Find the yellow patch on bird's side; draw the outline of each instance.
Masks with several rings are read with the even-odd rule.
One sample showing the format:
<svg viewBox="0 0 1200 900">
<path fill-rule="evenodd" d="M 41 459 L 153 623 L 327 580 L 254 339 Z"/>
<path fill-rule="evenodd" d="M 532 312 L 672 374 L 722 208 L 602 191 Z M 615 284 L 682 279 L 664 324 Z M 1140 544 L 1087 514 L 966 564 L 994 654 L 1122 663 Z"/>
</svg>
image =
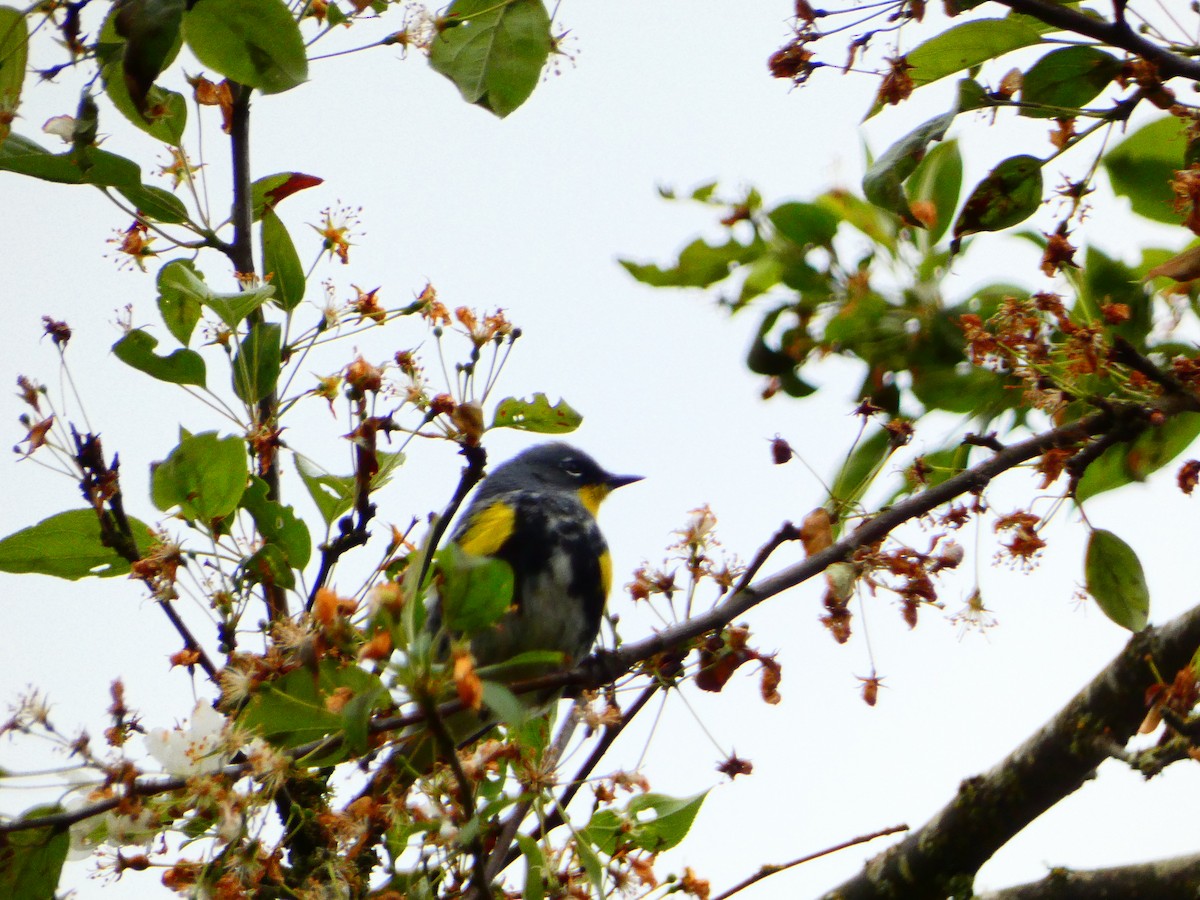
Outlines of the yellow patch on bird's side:
<svg viewBox="0 0 1200 900">
<path fill-rule="evenodd" d="M 497 501 L 472 516 L 465 533 L 458 542 L 461 549 L 468 554 L 479 556 L 493 556 L 513 533 L 515 520 L 515 509 L 504 501 Z"/>
<path fill-rule="evenodd" d="M 599 557 L 600 577 L 600 583 L 603 597 L 607 598 L 611 587 L 612 575 L 612 561 L 609 553 L 606 549 Z"/>
<path fill-rule="evenodd" d="M 607 497 L 611 490 L 606 484 L 596 484 L 594 485 L 587 485 L 579 489 L 579 499 L 594 517 L 598 515 L 598 510 L 601 502 Z"/>
</svg>

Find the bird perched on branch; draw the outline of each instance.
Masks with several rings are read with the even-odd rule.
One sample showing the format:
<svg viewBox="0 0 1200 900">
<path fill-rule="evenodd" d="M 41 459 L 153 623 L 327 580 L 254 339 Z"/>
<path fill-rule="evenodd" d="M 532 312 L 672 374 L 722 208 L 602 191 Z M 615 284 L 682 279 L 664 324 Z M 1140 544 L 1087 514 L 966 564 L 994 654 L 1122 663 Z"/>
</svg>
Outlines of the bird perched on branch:
<svg viewBox="0 0 1200 900">
<path fill-rule="evenodd" d="M 641 476 L 610 474 L 585 452 L 559 441 L 531 447 L 498 467 L 484 479 L 435 564 L 436 598 L 430 611 L 429 632 L 440 634 L 469 646 L 474 666 L 503 668 L 496 681 L 510 682 L 567 667 L 586 657 L 597 637 L 611 583 L 611 563 L 607 545 L 596 520 L 599 505 L 613 489 L 641 480 Z M 456 744 L 489 726 L 488 716 L 457 714 L 444 724 Z M 556 695 L 540 695 L 538 703 L 551 702 Z M 409 761 L 420 769 L 416 751 Z M 459 695 L 465 694 L 460 680 Z"/>
<path fill-rule="evenodd" d="M 641 480 L 641 476 L 611 474 L 584 452 L 560 441 L 534 446 L 499 466 L 484 480 L 451 537 L 451 543 L 467 557 L 501 560 L 512 569 L 512 607 L 492 626 L 471 635 L 471 649 L 479 665 L 496 664 L 533 651 L 557 651 L 568 665 L 586 656 L 596 638 L 611 584 L 611 563 L 607 545 L 595 519 L 600 505 L 612 490 Z"/>
</svg>

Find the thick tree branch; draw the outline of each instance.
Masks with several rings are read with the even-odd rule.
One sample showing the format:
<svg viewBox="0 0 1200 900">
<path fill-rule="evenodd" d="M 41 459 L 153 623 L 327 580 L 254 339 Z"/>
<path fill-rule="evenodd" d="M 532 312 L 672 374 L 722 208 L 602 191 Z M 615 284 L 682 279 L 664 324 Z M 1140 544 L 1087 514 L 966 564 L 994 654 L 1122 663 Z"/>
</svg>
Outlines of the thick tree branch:
<svg viewBox="0 0 1200 900">
<path fill-rule="evenodd" d="M 1148 897 L 1178 898 L 1195 896 L 1200 880 L 1200 854 L 1186 856 L 1140 864 L 1084 871 L 1055 868 L 1042 880 L 979 895 L 975 900 L 1125 900 L 1132 897 Z"/>
<path fill-rule="evenodd" d="M 1035 18 L 1056 28 L 1089 37 L 1115 48 L 1121 49 L 1154 63 L 1164 78 L 1181 77 L 1200 82 L 1200 61 L 1187 58 L 1151 41 L 1139 34 L 1122 20 L 1114 22 L 1092 17 L 1071 6 L 1039 0 L 996 0 L 994 1 L 1015 11 Z"/>
<path fill-rule="evenodd" d="M 1153 668 L 1171 674 L 1188 664 L 1200 643 L 1200 607 L 1196 607 L 1160 628 L 1150 628 L 1132 637 L 1118 656 L 1044 726 L 991 771 L 964 781 L 955 798 L 923 827 L 867 864 L 859 875 L 825 895 L 828 900 L 878 900 L 902 896 L 909 900 L 938 900 L 970 886 L 977 870 L 1017 833 L 1092 777 L 1097 766 L 1108 757 L 1107 746 L 1114 741 L 1122 745 L 1136 732 L 1145 715 L 1145 689 L 1154 682 Z M 1180 896 L 1184 894 L 1150 892 L 1144 896 Z"/>
</svg>

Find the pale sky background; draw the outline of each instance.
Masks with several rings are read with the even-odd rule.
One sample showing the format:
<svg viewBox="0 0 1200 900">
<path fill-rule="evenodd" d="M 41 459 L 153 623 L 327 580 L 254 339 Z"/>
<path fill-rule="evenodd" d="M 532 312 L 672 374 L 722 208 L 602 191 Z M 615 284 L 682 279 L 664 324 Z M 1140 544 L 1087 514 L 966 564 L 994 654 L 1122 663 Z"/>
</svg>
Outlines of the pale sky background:
<svg viewBox="0 0 1200 900">
<path fill-rule="evenodd" d="M 786 518 L 797 522 L 825 496 L 817 479 L 799 465 L 771 466 L 767 441 L 780 432 L 825 479 L 845 456 L 857 428 L 850 411 L 858 372 L 829 364 L 818 379 L 830 389 L 809 401 L 759 400 L 760 382 L 742 366 L 756 313 L 730 321 L 701 293 L 652 291 L 634 283 L 614 262 L 619 255 L 662 262 L 716 218 L 706 209 L 659 200 L 659 184 L 686 189 L 716 178 L 733 190 L 753 184 L 772 202 L 809 198 L 832 184 L 857 185 L 864 137 L 876 152 L 950 101 L 940 93 L 860 127 L 874 84 L 824 71 L 798 92 L 768 76 L 765 59 L 786 39 L 790 3 L 616 2 L 566 5 L 560 14 L 576 61 L 543 81 L 529 103 L 503 122 L 470 105 L 415 52 L 404 61 L 393 48 L 317 64 L 309 85 L 255 102 L 254 174 L 298 169 L 327 180 L 280 207 L 305 260 L 317 248 L 308 226 L 328 204 L 362 205 L 363 229 L 348 265 L 323 268 L 345 298 L 353 282 L 400 306 L 431 280 L 448 306 L 503 307 L 523 332 L 498 393 L 564 395 L 586 418 L 573 440 L 615 471 L 644 473 L 646 481 L 615 494 L 601 515 L 618 573 L 611 608 L 634 619 L 620 587 L 643 559 L 657 561 L 692 507 L 711 503 L 725 547 L 747 560 Z M 719 892 L 757 870 L 901 822 L 917 827 L 951 798 L 959 782 L 992 766 L 1054 713 L 1122 647 L 1126 634 L 1073 596 L 1081 579 L 1084 528 L 1064 509 L 1051 532 L 1051 557 L 1030 576 L 992 567 L 991 524 L 959 535 L 969 552 L 961 576 L 942 585 L 947 616 L 928 609 L 910 634 L 890 597 L 867 598 L 866 625 L 884 687 L 873 710 L 859 701 L 857 676 L 870 674 L 862 615 L 849 645 L 837 647 L 819 623 L 821 586 L 813 583 L 769 601 L 747 617 L 759 649 L 780 652 L 783 704 L 764 706 L 749 667 L 720 695 L 671 697 L 642 769 L 656 790 L 682 796 L 713 788 L 688 841 L 662 861 L 663 873 L 691 866 Z M 132 372 L 110 355 L 116 310 L 132 302 L 135 323 L 155 322 L 153 276 L 118 270 L 106 239 L 129 223 L 98 192 L 0 175 L 0 290 L 7 315 L 0 358 L 10 386 L 19 372 L 57 386 L 56 353 L 41 336 L 41 315 L 66 319 L 76 332 L 68 356 L 92 426 L 120 456 L 128 508 L 144 520 L 157 518 L 144 493 L 149 463 L 171 450 L 181 422 L 194 431 L 221 426 L 200 404 Z M 0 691 L 5 702 L 31 684 L 48 692 L 59 728 L 102 734 L 110 680 L 119 676 L 148 727 L 169 725 L 211 690 L 166 665 L 178 639 L 136 583 L 1 576 Z M 1194 851 L 1177 797 L 1199 784 L 1195 771 L 1178 766 L 1150 785 L 1112 763 L 1091 783 L 1013 840 L 979 876 L 977 890 L 1040 877 L 1049 865 L 1091 868 Z M 1164 621 L 1194 603 L 1193 504 L 1171 488 L 1171 472 L 1088 505 L 1093 524 L 1120 532 L 1147 562 L 1154 622 Z M 376 530 L 444 506 L 460 464 L 447 445 L 417 445 L 412 464 L 381 497 Z M 16 458 L 4 464 L 0 533 L 7 534 L 80 502 L 75 485 Z M 769 878 L 745 894 L 749 898 L 812 896 L 833 887 L 887 845 L 883 840 Z M 946 278 L 946 295 L 957 298 L 983 278 L 1018 275 L 1040 288 L 1027 248 L 993 240 Z M 70 867 L 66 882 L 84 897 L 168 896 L 154 871 L 112 884 L 90 878 L 85 864 Z M 52 144 L 39 128 L 50 115 L 74 112 L 74 91 L 32 90 L 16 130 Z M 948 615 L 961 607 L 977 576 L 1000 627 L 960 638 Z M 379 360 L 425 339 L 418 323 L 402 323 L 345 344 Z M 994 135 L 974 119 L 953 128 L 968 138 L 970 184 L 1003 155 Z M 317 402 L 288 432 L 294 441 L 310 426 L 335 469 L 341 428 Z M 100 123 L 110 149 L 145 161 L 152 142 L 122 127 L 111 111 Z M 615 749 L 614 764 L 635 765 L 654 717 L 648 710 Z M 0 767 L 14 769 L 53 762 L 17 744 L 0 743 Z M 755 764 L 754 775 L 731 784 L 713 768 L 732 749 Z M 506 458 L 537 438 L 498 431 L 486 441 L 494 461 Z M 0 404 L 11 445 L 23 435 L 15 419 L 24 409 L 7 389 Z M 0 788 L 0 810 L 18 812 L 42 796 Z M 991 494 L 993 508 L 1013 508 L 1032 476 L 1016 475 L 1014 491 Z M 204 119 L 214 171 L 224 164 L 214 112 Z M 1105 249 L 1131 254 L 1130 226 L 1124 217 Z M 916 446 L 938 447 L 952 423 L 917 434 Z M 208 259 L 209 283 L 232 289 L 219 260 Z M 784 548 L 765 572 L 797 560 L 799 548 Z"/>
</svg>

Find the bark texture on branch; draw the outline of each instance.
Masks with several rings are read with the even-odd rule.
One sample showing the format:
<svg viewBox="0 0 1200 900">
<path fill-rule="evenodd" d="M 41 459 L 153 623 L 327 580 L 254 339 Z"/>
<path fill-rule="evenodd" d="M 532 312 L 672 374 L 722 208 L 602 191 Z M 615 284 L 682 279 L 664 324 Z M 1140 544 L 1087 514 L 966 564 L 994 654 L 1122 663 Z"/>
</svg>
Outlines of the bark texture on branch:
<svg viewBox="0 0 1200 900">
<path fill-rule="evenodd" d="M 1145 715 L 1145 691 L 1154 680 L 1150 659 L 1166 679 L 1188 664 L 1200 643 L 1200 607 L 1194 608 L 1160 628 L 1149 628 L 1131 638 L 1121 653 L 1055 716 L 991 771 L 963 781 L 956 796 L 923 827 L 867 863 L 861 873 L 825 895 L 825 900 L 938 900 L 970 889 L 977 870 L 1026 825 L 1080 787 L 1108 756 L 1106 745 L 1125 743 L 1137 730 Z M 1120 894 L 1120 896 L 1186 897 L 1191 894 Z"/>
<path fill-rule="evenodd" d="M 975 900 L 1127 900 L 1131 898 L 1182 898 L 1197 897 L 1200 884 L 1200 853 L 1146 863 L 1093 870 L 1079 871 L 1055 868 L 1042 880 L 979 895 Z"/>
</svg>

